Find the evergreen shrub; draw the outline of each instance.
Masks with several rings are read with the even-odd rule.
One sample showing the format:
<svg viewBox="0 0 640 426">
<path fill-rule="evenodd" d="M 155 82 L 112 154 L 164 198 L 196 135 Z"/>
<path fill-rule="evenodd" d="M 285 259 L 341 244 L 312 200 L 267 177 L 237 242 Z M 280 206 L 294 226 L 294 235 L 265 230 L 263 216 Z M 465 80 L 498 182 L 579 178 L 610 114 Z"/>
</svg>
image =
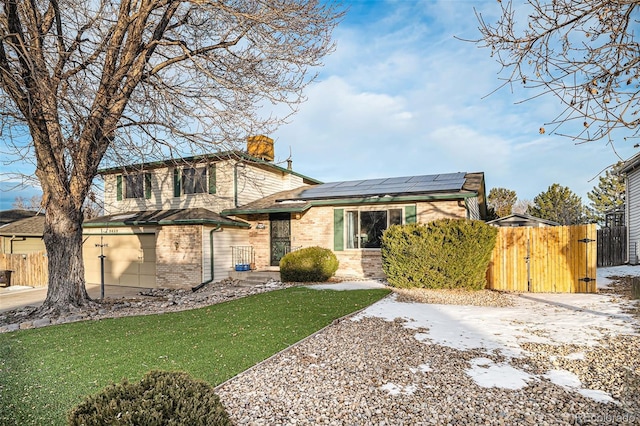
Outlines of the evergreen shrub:
<svg viewBox="0 0 640 426">
<path fill-rule="evenodd" d="M 383 235 L 381 248 L 383 268 L 390 285 L 401 288 L 453 289 L 458 288 L 478 290 L 486 287 L 486 272 L 496 243 L 497 229 L 481 221 L 460 219 L 441 219 L 425 224 L 392 225 Z"/>
<path fill-rule="evenodd" d="M 325 248 L 314 246 L 293 251 L 285 255 L 280 261 L 280 272 L 282 281 L 287 282 L 322 282 L 326 281 L 334 275 L 339 266 L 339 262 L 334 253 L 330 250 Z"/>
<path fill-rule="evenodd" d="M 180 372 L 149 371 L 139 383 L 129 383 L 125 378 L 120 384 L 112 384 L 99 393 L 88 397 L 68 413 L 68 425 L 139 425 L 143 426 L 158 425 L 202 425 L 223 426 L 232 425 L 225 409 L 211 386 L 203 381 L 192 379 L 188 374 Z"/>
</svg>

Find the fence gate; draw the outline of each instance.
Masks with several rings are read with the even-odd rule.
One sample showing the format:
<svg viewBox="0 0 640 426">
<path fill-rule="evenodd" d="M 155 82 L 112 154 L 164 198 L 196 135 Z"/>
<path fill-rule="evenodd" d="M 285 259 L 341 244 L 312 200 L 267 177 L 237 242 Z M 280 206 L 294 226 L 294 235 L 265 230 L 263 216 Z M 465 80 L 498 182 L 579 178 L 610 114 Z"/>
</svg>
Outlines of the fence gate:
<svg viewBox="0 0 640 426">
<path fill-rule="evenodd" d="M 596 229 L 595 224 L 585 225 L 546 227 L 499 227 L 496 245 L 487 274 L 488 288 L 497 290 L 527 292 L 584 292 L 593 293 L 597 292 L 595 279 L 597 262 Z"/>
<path fill-rule="evenodd" d="M 627 240 L 626 226 L 614 226 L 612 227 L 606 227 L 597 230 L 597 267 L 615 266 L 624 264 L 626 260 Z"/>
</svg>

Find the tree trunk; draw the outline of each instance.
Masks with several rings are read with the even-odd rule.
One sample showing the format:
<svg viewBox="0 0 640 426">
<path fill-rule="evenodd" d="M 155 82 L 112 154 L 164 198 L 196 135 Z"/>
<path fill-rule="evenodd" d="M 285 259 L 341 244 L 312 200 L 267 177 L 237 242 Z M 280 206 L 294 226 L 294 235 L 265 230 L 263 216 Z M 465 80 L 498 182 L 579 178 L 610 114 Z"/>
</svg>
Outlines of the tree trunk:
<svg viewBox="0 0 640 426">
<path fill-rule="evenodd" d="M 91 300 L 86 292 L 82 251 L 82 211 L 73 206 L 73 203 L 59 201 L 47 203 L 46 210 L 44 238 L 44 243 L 47 251 L 49 276 L 47 296 L 41 308 L 41 312 L 64 312 L 87 305 Z"/>
</svg>

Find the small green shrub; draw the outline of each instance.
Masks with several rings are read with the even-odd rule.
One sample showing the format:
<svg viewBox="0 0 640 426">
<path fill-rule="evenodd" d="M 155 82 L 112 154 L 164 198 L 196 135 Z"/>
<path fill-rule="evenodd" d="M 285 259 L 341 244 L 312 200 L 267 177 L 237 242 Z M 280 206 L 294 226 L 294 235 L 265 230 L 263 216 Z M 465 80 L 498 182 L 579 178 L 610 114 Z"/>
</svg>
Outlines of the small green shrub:
<svg viewBox="0 0 640 426">
<path fill-rule="evenodd" d="M 334 275 L 338 268 L 339 263 L 334 253 L 329 249 L 318 247 L 308 247 L 291 252 L 285 255 L 280 261 L 280 272 L 282 281 L 287 282 L 324 282 Z"/>
<path fill-rule="evenodd" d="M 205 382 L 192 379 L 187 373 L 175 372 L 151 371 L 145 375 L 139 383 L 130 383 L 125 379 L 119 384 L 110 385 L 98 394 L 89 397 L 68 413 L 68 425 L 75 425 L 210 425 L 220 426 L 232 425 L 224 408 L 211 386 Z"/>
<path fill-rule="evenodd" d="M 393 225 L 383 234 L 381 251 L 384 271 L 390 285 L 402 288 L 443 288 L 447 289 L 458 288 L 478 290 L 486 287 L 486 273 L 496 241 L 497 229 L 480 221 L 457 219 L 442 219 L 425 224 Z"/>
</svg>

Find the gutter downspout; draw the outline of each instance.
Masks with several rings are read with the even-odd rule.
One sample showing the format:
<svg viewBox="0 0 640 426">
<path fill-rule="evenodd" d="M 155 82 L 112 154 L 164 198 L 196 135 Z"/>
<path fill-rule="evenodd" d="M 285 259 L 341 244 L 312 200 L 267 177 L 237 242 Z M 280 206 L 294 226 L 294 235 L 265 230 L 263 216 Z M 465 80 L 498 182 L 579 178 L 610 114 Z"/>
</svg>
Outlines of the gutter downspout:
<svg viewBox="0 0 640 426">
<path fill-rule="evenodd" d="M 213 237 L 213 233 L 221 230 L 221 226 L 219 223 L 215 228 L 211 229 L 209 233 L 210 245 L 210 279 L 201 283 L 198 285 L 192 288 L 192 292 L 196 291 L 208 284 L 214 281 L 214 250 Z"/>
</svg>

